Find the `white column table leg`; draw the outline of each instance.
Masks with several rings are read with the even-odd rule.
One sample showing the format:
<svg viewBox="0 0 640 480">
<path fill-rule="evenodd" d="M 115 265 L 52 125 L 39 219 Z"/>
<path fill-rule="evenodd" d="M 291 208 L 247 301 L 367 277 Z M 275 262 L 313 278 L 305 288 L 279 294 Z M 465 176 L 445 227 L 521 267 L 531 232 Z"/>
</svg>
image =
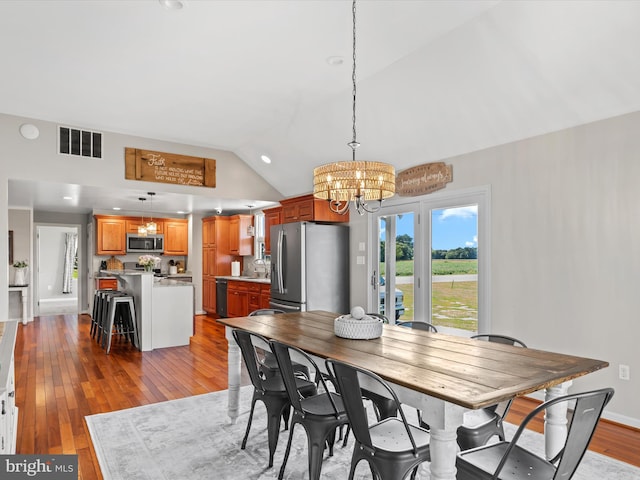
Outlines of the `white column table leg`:
<svg viewBox="0 0 640 480">
<path fill-rule="evenodd" d="M 567 434 L 567 402 L 562 402 L 547 409 L 545 416 L 545 423 L 544 427 L 545 437 L 545 454 L 547 459 L 551 459 L 563 448 Z M 569 388 L 573 381 L 569 381 L 546 389 L 545 398 L 545 402 L 567 394 Z"/>
<path fill-rule="evenodd" d="M 431 456 L 430 471 L 430 476 L 431 480 L 456 480 L 456 475 L 455 461 L 458 448 L 456 440 L 457 438 L 457 429 L 437 429 L 431 428 L 430 433 L 430 452 Z"/>
<path fill-rule="evenodd" d="M 239 394 L 241 379 L 241 354 L 240 349 L 235 340 L 232 334 L 232 328 L 227 326 L 225 329 L 225 335 L 228 342 L 228 415 L 231 419 L 231 423 L 235 424 L 239 415 Z"/>
</svg>

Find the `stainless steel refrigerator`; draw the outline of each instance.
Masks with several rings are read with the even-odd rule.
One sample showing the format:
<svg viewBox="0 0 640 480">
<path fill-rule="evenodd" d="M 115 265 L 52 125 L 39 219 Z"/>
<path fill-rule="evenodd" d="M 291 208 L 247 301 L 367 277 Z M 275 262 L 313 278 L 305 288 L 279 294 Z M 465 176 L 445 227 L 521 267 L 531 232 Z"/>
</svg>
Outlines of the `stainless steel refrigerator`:
<svg viewBox="0 0 640 480">
<path fill-rule="evenodd" d="M 349 227 L 341 224 L 320 224 L 304 222 L 273 225 L 270 230 L 271 238 L 271 307 L 289 312 L 298 311 L 323 310 L 344 314 L 349 312 Z"/>
</svg>

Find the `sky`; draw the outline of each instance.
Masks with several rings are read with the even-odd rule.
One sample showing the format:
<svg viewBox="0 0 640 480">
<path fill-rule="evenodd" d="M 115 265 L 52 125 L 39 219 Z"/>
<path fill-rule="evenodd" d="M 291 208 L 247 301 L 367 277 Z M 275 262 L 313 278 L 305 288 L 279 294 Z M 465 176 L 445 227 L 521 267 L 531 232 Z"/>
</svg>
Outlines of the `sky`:
<svg viewBox="0 0 640 480">
<path fill-rule="evenodd" d="M 462 247 L 477 247 L 477 205 L 437 210 L 432 210 L 432 248 L 438 250 L 447 250 Z M 403 215 L 399 219 L 397 225 L 397 235 L 407 234 L 414 238 L 413 230 L 414 228 L 414 216 L 412 213 Z M 381 232 L 381 238 L 385 233 Z"/>
</svg>

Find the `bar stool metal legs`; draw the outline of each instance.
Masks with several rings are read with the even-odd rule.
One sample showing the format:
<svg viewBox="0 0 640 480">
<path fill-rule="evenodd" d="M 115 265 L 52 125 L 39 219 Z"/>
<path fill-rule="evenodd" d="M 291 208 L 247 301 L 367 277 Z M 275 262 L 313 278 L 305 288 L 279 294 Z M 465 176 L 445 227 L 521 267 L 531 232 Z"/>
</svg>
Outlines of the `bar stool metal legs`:
<svg viewBox="0 0 640 480">
<path fill-rule="evenodd" d="M 102 331 L 102 347 L 104 348 L 109 355 L 113 334 L 123 336 L 137 348 L 139 348 L 139 343 L 135 307 L 132 295 L 122 294 L 120 295 L 110 295 L 108 302 L 108 308 L 106 317 Z"/>
</svg>

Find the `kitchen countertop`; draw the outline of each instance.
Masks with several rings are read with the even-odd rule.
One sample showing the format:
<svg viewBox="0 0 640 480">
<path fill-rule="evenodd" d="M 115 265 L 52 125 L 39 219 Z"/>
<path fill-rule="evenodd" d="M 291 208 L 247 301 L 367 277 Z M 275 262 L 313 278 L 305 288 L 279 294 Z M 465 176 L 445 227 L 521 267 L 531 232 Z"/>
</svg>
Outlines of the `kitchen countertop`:
<svg viewBox="0 0 640 480">
<path fill-rule="evenodd" d="M 157 277 L 161 279 L 154 281 L 154 287 L 174 287 L 187 286 L 194 287 L 193 283 L 189 282 L 181 281 L 175 279 L 167 278 L 163 278 Z"/>
<path fill-rule="evenodd" d="M 270 278 L 261 278 L 249 276 L 217 276 L 214 278 L 219 279 L 217 278 L 238 281 L 243 281 L 256 283 L 267 284 L 271 284 Z"/>
<path fill-rule="evenodd" d="M 154 273 L 152 272 L 146 272 L 143 270 L 102 270 L 95 275 L 96 278 L 116 278 L 116 275 L 129 274 L 137 274 Z M 176 278 L 193 277 L 192 272 L 184 272 L 186 273 L 168 274 L 163 273 L 162 275 L 167 278 Z"/>
</svg>

